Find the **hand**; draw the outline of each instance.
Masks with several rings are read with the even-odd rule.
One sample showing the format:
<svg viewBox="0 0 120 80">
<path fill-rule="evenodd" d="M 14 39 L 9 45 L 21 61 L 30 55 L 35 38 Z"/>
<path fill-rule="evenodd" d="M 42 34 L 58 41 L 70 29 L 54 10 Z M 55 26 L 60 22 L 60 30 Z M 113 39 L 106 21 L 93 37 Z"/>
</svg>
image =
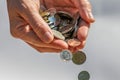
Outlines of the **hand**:
<svg viewBox="0 0 120 80">
<path fill-rule="evenodd" d="M 14 37 L 19 38 L 23 40 L 31 46 L 37 50 L 41 52 L 58 52 L 64 49 L 68 49 L 68 45 L 63 41 L 62 40 L 54 39 L 53 35 L 50 28 L 49 27 L 44 21 L 40 15 L 39 12 L 40 5 L 40 1 L 38 0 L 7 0 L 8 11 L 9 15 L 10 25 L 10 29 L 11 33 Z"/>
<path fill-rule="evenodd" d="M 91 23 L 93 23 L 95 20 L 92 14 L 91 7 L 91 6 L 88 0 L 41 0 L 41 4 L 45 6 L 47 9 L 51 8 L 55 8 L 59 11 L 65 11 L 71 13 L 71 15 L 75 16 L 74 17 L 78 14 L 82 17 L 82 21 L 80 23 L 79 28 L 77 33 L 77 37 L 81 42 L 81 44 L 77 47 L 69 47 L 69 49 L 73 52 L 80 50 L 78 49 L 83 49 L 85 45 L 87 36 L 88 35 L 88 31 Z"/>
</svg>

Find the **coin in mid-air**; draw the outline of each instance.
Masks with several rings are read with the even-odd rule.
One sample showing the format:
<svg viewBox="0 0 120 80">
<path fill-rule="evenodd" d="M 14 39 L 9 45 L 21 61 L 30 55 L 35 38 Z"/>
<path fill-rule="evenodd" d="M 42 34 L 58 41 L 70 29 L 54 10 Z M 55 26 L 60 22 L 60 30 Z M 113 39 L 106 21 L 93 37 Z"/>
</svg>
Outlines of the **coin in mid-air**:
<svg viewBox="0 0 120 80">
<path fill-rule="evenodd" d="M 63 61 L 68 61 L 72 60 L 72 53 L 68 50 L 63 50 L 60 54 L 61 59 L 63 59 Z"/>
<path fill-rule="evenodd" d="M 65 40 L 65 38 L 59 31 L 55 30 L 52 29 L 52 31 L 55 37 L 62 40 Z"/>
<path fill-rule="evenodd" d="M 90 75 L 87 71 L 84 71 L 80 72 L 78 76 L 78 80 L 89 80 L 90 79 Z"/>
<path fill-rule="evenodd" d="M 86 56 L 84 52 L 80 51 L 77 51 L 77 52 L 73 54 L 72 61 L 73 63 L 79 65 L 83 64 L 86 60 Z"/>
<path fill-rule="evenodd" d="M 68 45 L 72 47 L 76 47 L 80 45 L 81 44 L 80 40 L 76 39 L 70 39 L 68 40 L 67 41 Z"/>
</svg>

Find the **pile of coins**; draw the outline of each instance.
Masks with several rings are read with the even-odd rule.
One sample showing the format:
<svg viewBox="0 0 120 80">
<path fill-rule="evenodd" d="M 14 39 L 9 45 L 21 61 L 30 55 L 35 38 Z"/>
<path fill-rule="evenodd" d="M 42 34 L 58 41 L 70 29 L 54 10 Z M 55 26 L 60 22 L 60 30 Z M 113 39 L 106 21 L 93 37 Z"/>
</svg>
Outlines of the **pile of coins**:
<svg viewBox="0 0 120 80">
<path fill-rule="evenodd" d="M 68 13 L 63 11 L 59 11 L 55 12 L 57 11 L 53 8 L 50 9 L 45 11 L 40 13 L 40 14 L 45 21 L 47 23 L 48 23 L 49 26 L 52 30 L 55 37 L 56 38 L 68 41 L 71 39 L 74 41 L 74 38 L 76 38 L 76 34 L 77 30 L 76 32 L 77 29 L 76 29 L 78 26 L 78 20 L 82 19 L 78 16 L 75 18 L 71 17 L 73 16 Z M 78 39 L 77 42 L 79 41 L 80 42 Z M 78 44 L 80 44 L 79 42 Z M 76 42 L 76 39 L 75 40 Z"/>
<path fill-rule="evenodd" d="M 68 13 L 63 11 L 57 11 L 53 8 L 50 8 L 50 9 L 40 12 L 40 14 L 47 24 L 48 24 L 52 31 L 54 35 L 54 37 L 62 40 L 66 41 L 68 45 L 72 47 L 76 47 L 80 45 L 82 43 L 75 37 L 77 36 L 76 32 L 77 33 L 79 23 L 81 19 L 80 16 L 75 17 L 77 18 L 71 17 L 73 16 Z M 73 63 L 77 65 L 81 65 L 82 64 L 86 61 L 86 57 L 85 53 L 81 51 L 77 51 L 76 53 L 72 53 L 68 50 L 63 50 L 60 54 L 61 59 L 64 61 L 68 61 L 72 60 Z M 88 80 L 89 75 L 88 74 L 88 73 L 84 71 L 85 72 L 81 72 L 78 76 L 78 79 L 81 80 Z M 86 78 L 85 79 L 84 74 L 85 76 L 87 75 L 88 77 Z"/>
</svg>

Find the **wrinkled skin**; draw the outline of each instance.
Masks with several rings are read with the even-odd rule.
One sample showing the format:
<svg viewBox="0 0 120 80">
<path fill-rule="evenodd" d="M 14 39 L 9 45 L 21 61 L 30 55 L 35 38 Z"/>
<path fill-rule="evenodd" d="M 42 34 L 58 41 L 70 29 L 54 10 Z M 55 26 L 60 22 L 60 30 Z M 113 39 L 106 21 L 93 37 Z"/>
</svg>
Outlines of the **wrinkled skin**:
<svg viewBox="0 0 120 80">
<path fill-rule="evenodd" d="M 40 52 L 59 52 L 65 49 L 68 49 L 72 51 L 73 52 L 83 48 L 85 45 L 86 39 L 87 37 L 90 24 L 90 23 L 94 22 L 94 19 L 91 12 L 91 7 L 90 3 L 86 0 L 40 0 L 7 0 L 8 11 L 10 24 L 10 30 L 13 37 L 22 39 L 24 41 L 35 49 L 39 51 Z M 40 15 L 39 13 L 40 5 L 44 5 L 47 9 L 52 8 L 56 8 L 56 10 L 60 11 L 60 10 L 69 12 L 70 13 L 74 16 L 77 14 L 79 14 L 82 18 L 81 24 L 79 25 L 80 29 L 79 27 L 77 34 L 77 38 L 81 41 L 81 43 L 78 47 L 72 48 L 74 47 L 69 47 L 67 43 L 65 41 L 57 39 L 55 39 L 51 30 L 48 25 L 44 21 Z"/>
</svg>

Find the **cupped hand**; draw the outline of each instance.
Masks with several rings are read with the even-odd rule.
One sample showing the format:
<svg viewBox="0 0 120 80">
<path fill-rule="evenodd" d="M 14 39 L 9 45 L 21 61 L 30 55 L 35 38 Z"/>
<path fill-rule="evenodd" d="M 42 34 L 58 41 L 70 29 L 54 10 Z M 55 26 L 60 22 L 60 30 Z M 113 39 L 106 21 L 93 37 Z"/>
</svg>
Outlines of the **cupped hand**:
<svg viewBox="0 0 120 80">
<path fill-rule="evenodd" d="M 23 40 L 31 46 L 37 50 L 41 52 L 58 52 L 64 49 L 68 49 L 68 45 L 63 41 L 62 40 L 54 39 L 54 37 L 51 31 L 51 30 L 48 25 L 47 25 L 39 14 L 39 11 L 40 5 L 44 5 L 47 9 L 51 8 L 55 8 L 60 11 L 66 11 L 70 13 L 75 17 L 78 12 L 80 16 L 81 16 L 83 20 L 81 22 L 80 26 L 78 30 L 77 35 L 78 38 L 81 42 L 80 46 L 76 47 L 77 48 L 72 48 L 70 49 L 71 51 L 81 49 L 84 47 L 86 41 L 86 37 L 87 37 L 90 24 L 90 23 L 94 22 L 94 19 L 91 12 L 91 8 L 90 3 L 86 0 L 7 0 L 8 8 L 9 17 L 10 21 L 10 29 L 11 33 L 14 37 L 19 38 Z"/>
<path fill-rule="evenodd" d="M 62 40 L 54 39 L 54 37 L 51 31 L 51 30 L 47 24 L 47 22 L 46 24 L 42 18 L 39 13 L 40 5 L 40 0 L 7 0 L 8 12 L 9 14 L 10 28 L 11 33 L 14 37 L 19 38 L 23 40 L 31 46 L 37 50 L 41 52 L 58 52 L 64 49 L 68 49 L 68 45 L 63 41 Z"/>
<path fill-rule="evenodd" d="M 90 2 L 87 0 L 41 0 L 41 4 L 45 6 L 47 9 L 52 8 L 54 8 L 58 11 L 65 11 L 71 13 L 72 16 L 75 17 L 76 17 L 77 14 L 79 14 L 79 15 L 82 19 L 82 20 L 79 25 L 79 27 L 77 33 L 77 37 L 81 42 L 81 44 L 79 46 L 75 47 L 69 47 L 69 51 L 70 50 L 73 52 L 80 50 L 78 49 L 83 49 L 85 45 L 86 41 L 86 40 L 90 26 L 90 24 L 94 22 L 95 20 L 92 14 L 92 11 Z"/>
</svg>

